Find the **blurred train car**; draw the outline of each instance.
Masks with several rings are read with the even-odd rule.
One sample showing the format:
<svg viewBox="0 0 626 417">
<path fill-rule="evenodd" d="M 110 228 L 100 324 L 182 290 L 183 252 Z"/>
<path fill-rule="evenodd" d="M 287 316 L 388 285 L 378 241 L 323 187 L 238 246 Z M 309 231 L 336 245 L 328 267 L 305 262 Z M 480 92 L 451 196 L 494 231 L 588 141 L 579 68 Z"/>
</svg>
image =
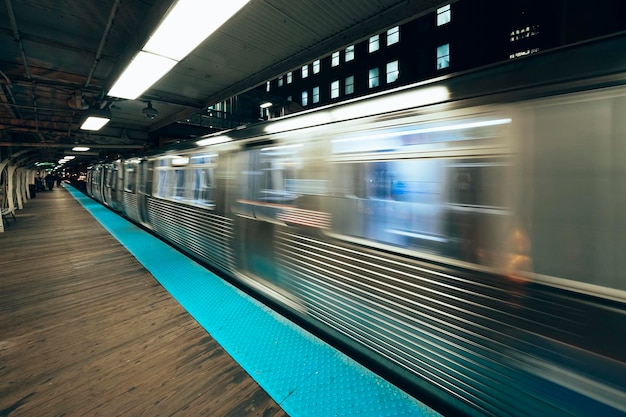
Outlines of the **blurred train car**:
<svg viewBox="0 0 626 417">
<path fill-rule="evenodd" d="M 447 77 L 228 132 L 135 158 L 96 165 L 89 171 L 88 194 L 268 300 L 443 413 L 493 416 L 626 415 L 626 54 L 626 36 L 617 36 Z"/>
</svg>

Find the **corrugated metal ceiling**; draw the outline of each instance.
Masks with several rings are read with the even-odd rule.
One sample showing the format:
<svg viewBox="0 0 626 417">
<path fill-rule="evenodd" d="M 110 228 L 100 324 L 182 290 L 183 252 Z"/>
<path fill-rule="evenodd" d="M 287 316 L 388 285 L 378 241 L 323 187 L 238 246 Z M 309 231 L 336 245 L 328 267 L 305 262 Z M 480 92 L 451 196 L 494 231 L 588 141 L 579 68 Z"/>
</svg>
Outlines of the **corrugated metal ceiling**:
<svg viewBox="0 0 626 417">
<path fill-rule="evenodd" d="M 278 75 L 386 28 L 431 10 L 443 2 L 428 0 L 328 0 L 306 1 L 280 0 L 253 0 L 140 98 L 133 101 L 107 98 L 106 93 L 130 59 L 141 47 L 171 5 L 171 0 L 114 0 L 91 2 L 76 0 L 5 0 L 0 17 L 0 150 L 2 156 L 26 146 L 58 151 L 76 142 L 89 143 L 106 147 L 128 148 L 145 146 L 149 133 L 173 124 L 207 106 L 248 90 Z M 76 106 L 76 96 L 83 97 L 87 106 L 112 106 L 113 120 L 102 132 L 89 134 L 78 129 L 84 111 Z M 150 100 L 160 113 L 154 120 L 145 117 L 141 111 Z"/>
</svg>

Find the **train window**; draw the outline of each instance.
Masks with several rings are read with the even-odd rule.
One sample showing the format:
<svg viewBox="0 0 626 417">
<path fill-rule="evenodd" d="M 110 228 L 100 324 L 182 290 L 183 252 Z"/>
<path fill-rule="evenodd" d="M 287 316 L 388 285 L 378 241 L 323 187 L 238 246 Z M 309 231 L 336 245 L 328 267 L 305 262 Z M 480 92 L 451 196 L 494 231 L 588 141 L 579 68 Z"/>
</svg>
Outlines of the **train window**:
<svg viewBox="0 0 626 417">
<path fill-rule="evenodd" d="M 137 178 L 136 166 L 134 164 L 130 164 L 125 167 L 124 184 L 124 191 L 135 193 L 135 189 Z"/>
<path fill-rule="evenodd" d="M 208 167 L 196 168 L 194 170 L 192 190 L 192 202 L 201 205 L 212 205 L 213 203 L 213 169 Z"/>
<path fill-rule="evenodd" d="M 168 157 L 160 158 L 154 171 L 154 176 L 155 190 L 154 196 L 166 199 L 170 199 L 196 205 L 207 207 L 212 207 L 214 203 L 214 170 L 217 163 L 218 154 L 195 154 L 188 157 Z M 187 163 L 184 165 L 175 165 L 184 159 Z"/>
<path fill-rule="evenodd" d="M 506 175 L 505 171 L 508 164 L 500 161 L 491 161 L 487 160 L 477 161 L 468 160 L 450 164 L 447 168 L 448 173 L 447 177 L 448 181 L 449 203 L 458 205 L 478 207 L 502 207 L 506 206 L 505 195 L 501 189 L 501 181 Z"/>
<path fill-rule="evenodd" d="M 487 258 L 478 256 L 480 247 L 483 253 L 495 252 L 494 240 L 484 232 L 494 230 L 506 223 L 509 214 L 506 203 L 507 195 L 505 187 L 509 164 L 501 158 L 452 159 L 443 158 L 415 158 L 335 163 L 330 171 L 329 210 L 332 214 L 332 231 L 340 235 L 350 236 L 401 248 L 430 253 L 476 263 L 487 263 Z"/>
<path fill-rule="evenodd" d="M 336 164 L 331 172 L 330 182 L 334 187 L 331 194 L 338 197 L 331 200 L 331 212 L 333 217 L 332 230 L 338 233 L 402 247 L 424 250 L 435 250 L 436 245 L 441 245 L 445 242 L 444 231 L 442 223 L 444 178 L 445 174 L 443 161 L 439 159 L 410 159 Z"/>
</svg>

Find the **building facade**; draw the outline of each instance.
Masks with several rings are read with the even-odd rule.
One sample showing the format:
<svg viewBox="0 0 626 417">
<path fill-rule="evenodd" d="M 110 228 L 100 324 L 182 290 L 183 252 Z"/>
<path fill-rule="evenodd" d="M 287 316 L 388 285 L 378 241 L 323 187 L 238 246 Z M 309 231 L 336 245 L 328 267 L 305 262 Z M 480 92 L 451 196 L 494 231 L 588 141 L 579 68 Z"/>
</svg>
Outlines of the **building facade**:
<svg viewBox="0 0 626 417">
<path fill-rule="evenodd" d="M 259 110 L 259 117 L 267 119 L 317 107 L 417 82 L 515 59 L 521 59 L 532 54 L 603 36 L 607 36 L 626 30 L 626 2 L 622 0 L 602 0 L 593 4 L 572 0 L 460 0 L 444 4 L 428 13 L 355 42 L 269 80 L 256 90 L 281 104 L 268 104 Z"/>
</svg>

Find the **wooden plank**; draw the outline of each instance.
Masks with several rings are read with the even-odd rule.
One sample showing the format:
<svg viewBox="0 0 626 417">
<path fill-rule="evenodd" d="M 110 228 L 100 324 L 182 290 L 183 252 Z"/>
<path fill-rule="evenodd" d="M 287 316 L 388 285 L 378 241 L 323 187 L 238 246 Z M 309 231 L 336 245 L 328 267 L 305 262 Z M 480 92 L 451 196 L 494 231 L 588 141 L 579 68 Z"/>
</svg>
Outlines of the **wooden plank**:
<svg viewBox="0 0 626 417">
<path fill-rule="evenodd" d="M 110 236 L 65 190 L 57 188 L 50 192 L 39 193 L 17 215 L 17 219 L 0 237 L 0 416 L 112 416 L 117 415 L 154 416 L 189 415 L 278 417 L 287 415 L 115 239 Z"/>
</svg>

